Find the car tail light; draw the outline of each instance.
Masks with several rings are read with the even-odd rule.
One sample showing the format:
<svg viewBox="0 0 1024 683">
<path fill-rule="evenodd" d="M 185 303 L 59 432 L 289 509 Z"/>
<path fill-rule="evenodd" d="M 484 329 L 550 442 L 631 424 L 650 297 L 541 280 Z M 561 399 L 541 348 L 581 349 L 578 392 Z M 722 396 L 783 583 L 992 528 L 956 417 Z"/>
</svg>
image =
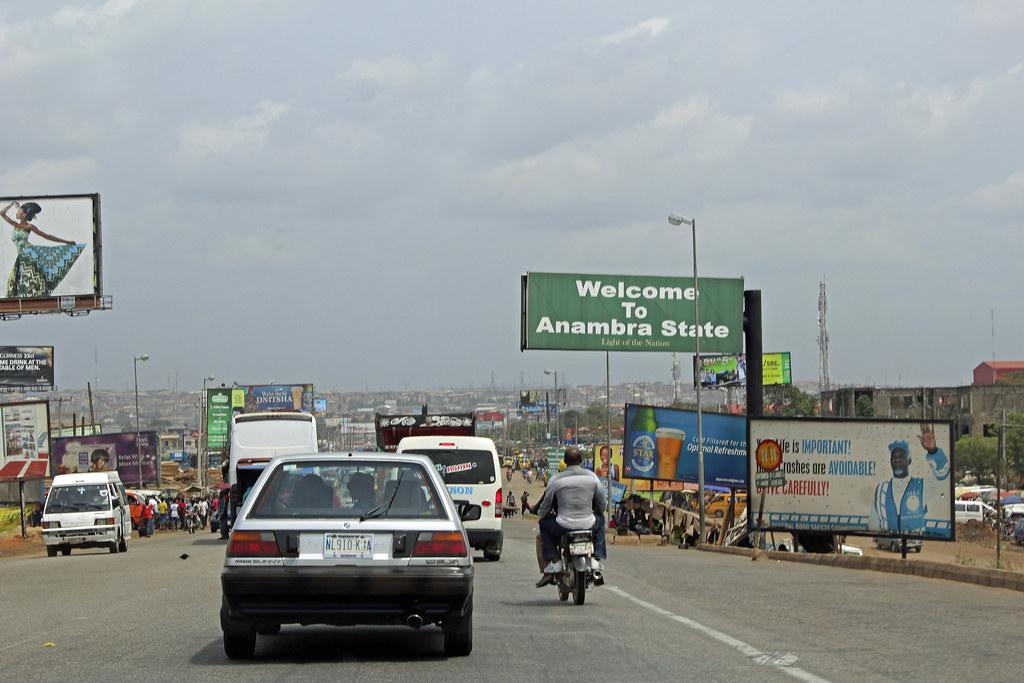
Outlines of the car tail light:
<svg viewBox="0 0 1024 683">
<path fill-rule="evenodd" d="M 258 532 L 232 531 L 226 553 L 227 557 L 280 557 L 280 553 L 275 536 L 272 532 Z"/>
<path fill-rule="evenodd" d="M 61 524 L 60 521 L 42 521 L 42 529 L 48 529 L 61 528 Z"/>
<path fill-rule="evenodd" d="M 95 525 L 104 525 L 113 526 L 115 523 L 115 517 L 100 517 L 95 519 Z"/>
<path fill-rule="evenodd" d="M 503 490 L 499 487 L 496 492 L 495 501 L 495 517 L 502 517 L 503 511 Z"/>
<path fill-rule="evenodd" d="M 466 548 L 462 533 L 458 532 L 419 532 L 412 556 L 417 557 L 447 557 L 456 556 L 463 557 L 467 555 Z"/>
</svg>

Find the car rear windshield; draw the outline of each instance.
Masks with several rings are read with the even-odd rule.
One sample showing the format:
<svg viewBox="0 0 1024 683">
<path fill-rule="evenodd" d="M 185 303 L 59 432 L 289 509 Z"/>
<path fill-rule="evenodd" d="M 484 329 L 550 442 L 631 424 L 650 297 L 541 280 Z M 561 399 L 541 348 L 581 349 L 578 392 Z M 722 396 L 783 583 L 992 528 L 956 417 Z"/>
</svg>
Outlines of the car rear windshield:
<svg viewBox="0 0 1024 683">
<path fill-rule="evenodd" d="M 428 456 L 433 462 L 438 472 L 446 484 L 473 485 L 491 484 L 497 482 L 494 464 L 494 456 L 492 452 L 485 450 L 453 449 L 412 449 L 404 452 Z"/>
<path fill-rule="evenodd" d="M 56 487 L 51 490 L 47 499 L 44 513 L 49 514 L 76 512 L 105 511 L 110 510 L 109 490 L 105 484 L 83 484 L 77 485 Z"/>
<path fill-rule="evenodd" d="M 249 514 L 248 518 L 339 518 L 392 519 L 443 519 L 446 515 L 438 493 L 424 468 L 416 464 L 389 462 L 372 463 L 347 461 L 285 462 L 277 466 L 264 483 Z"/>
</svg>

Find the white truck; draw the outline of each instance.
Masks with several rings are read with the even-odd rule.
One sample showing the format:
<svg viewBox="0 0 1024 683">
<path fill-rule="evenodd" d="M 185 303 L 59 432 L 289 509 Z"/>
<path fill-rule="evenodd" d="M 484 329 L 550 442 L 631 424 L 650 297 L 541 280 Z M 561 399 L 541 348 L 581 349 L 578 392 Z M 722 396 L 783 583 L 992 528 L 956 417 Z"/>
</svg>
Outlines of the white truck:
<svg viewBox="0 0 1024 683">
<path fill-rule="evenodd" d="M 229 431 L 229 462 L 227 482 L 230 486 L 227 504 L 221 504 L 220 535 L 226 539 L 235 515 L 255 481 L 272 458 L 278 455 L 316 453 L 318 449 L 316 420 L 310 413 L 296 412 L 255 412 L 236 415 L 232 418 Z"/>
</svg>

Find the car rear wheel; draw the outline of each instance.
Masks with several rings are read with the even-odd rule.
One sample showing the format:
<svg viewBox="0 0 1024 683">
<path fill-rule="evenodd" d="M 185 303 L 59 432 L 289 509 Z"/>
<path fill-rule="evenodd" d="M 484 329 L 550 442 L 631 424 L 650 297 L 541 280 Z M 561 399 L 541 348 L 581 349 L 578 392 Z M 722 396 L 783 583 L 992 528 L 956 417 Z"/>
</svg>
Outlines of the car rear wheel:
<svg viewBox="0 0 1024 683">
<path fill-rule="evenodd" d="M 108 547 L 111 554 L 118 554 L 120 547 L 120 540 L 109 543 Z"/>
<path fill-rule="evenodd" d="M 57 547 L 53 546 L 49 546 L 46 548 L 48 557 L 56 557 L 57 553 Z"/>
<path fill-rule="evenodd" d="M 460 617 L 447 618 L 442 626 L 444 635 L 444 651 L 446 656 L 466 656 L 471 653 L 473 645 L 473 607 L 471 602 L 466 613 Z"/>
<path fill-rule="evenodd" d="M 119 552 L 128 552 L 128 537 L 123 536 L 119 545 Z"/>
<path fill-rule="evenodd" d="M 502 546 L 498 546 L 494 547 L 485 549 L 484 556 L 487 561 L 499 561 L 501 556 L 502 550 Z"/>
<path fill-rule="evenodd" d="M 71 552 L 71 548 L 69 546 L 65 546 L 61 548 L 61 554 L 65 556 L 69 556 Z"/>
<path fill-rule="evenodd" d="M 229 620 L 226 604 L 222 603 L 220 618 L 223 636 L 223 645 L 226 656 L 231 659 L 247 659 L 254 656 L 257 632 L 253 625 L 247 622 Z"/>
<path fill-rule="evenodd" d="M 262 624 L 257 626 L 256 632 L 261 635 L 275 635 L 279 633 L 281 629 L 281 624 Z"/>
</svg>

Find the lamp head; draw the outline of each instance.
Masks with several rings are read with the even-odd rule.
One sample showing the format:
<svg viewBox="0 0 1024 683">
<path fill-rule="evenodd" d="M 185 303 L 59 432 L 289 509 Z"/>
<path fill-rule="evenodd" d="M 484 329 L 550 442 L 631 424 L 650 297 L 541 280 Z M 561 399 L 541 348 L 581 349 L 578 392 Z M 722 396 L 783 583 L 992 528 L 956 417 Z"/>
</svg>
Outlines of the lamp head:
<svg viewBox="0 0 1024 683">
<path fill-rule="evenodd" d="M 549 369 L 544 369 L 544 371 L 543 371 L 545 375 L 549 375 L 553 374 L 554 371 Z"/>
<path fill-rule="evenodd" d="M 206 376 L 203 380 L 208 382 L 216 379 L 215 376 L 209 375 L 211 376 Z"/>
<path fill-rule="evenodd" d="M 676 214 L 669 214 L 668 219 L 669 223 L 675 226 L 678 226 L 684 223 L 689 223 L 689 221 L 685 218 Z"/>
<path fill-rule="evenodd" d="M 150 357 L 149 354 L 144 353 L 137 357 L 137 360 L 144 361 L 148 361 Z"/>
</svg>

